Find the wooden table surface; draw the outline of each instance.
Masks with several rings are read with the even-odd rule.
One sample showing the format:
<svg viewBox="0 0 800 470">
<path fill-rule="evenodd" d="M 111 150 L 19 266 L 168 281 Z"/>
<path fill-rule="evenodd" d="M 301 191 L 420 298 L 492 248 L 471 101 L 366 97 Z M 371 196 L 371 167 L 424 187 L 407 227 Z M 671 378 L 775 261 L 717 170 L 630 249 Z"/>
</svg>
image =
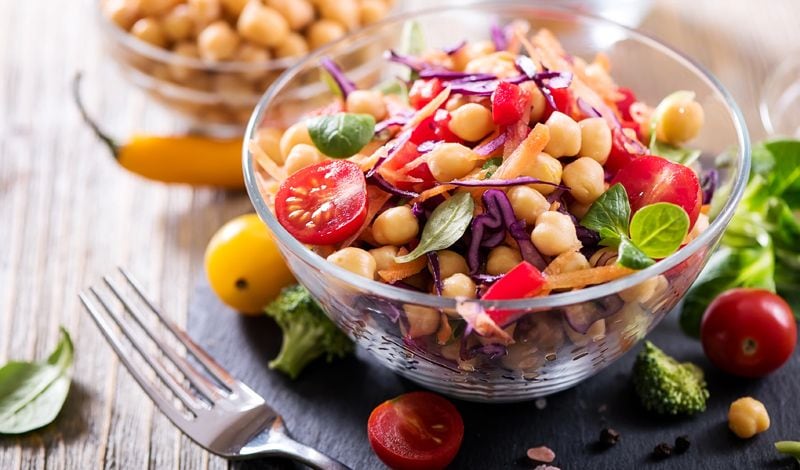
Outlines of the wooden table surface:
<svg viewBox="0 0 800 470">
<path fill-rule="evenodd" d="M 0 437 L 0 469 L 60 468 L 227 468 L 227 463 L 195 446 L 158 412 L 117 360 L 79 304 L 76 294 L 119 265 L 127 266 L 140 277 L 153 296 L 178 323 L 185 323 L 188 297 L 202 269 L 202 252 L 212 232 L 228 218 L 249 210 L 247 197 L 182 187 L 167 187 L 147 182 L 121 171 L 81 122 L 69 95 L 70 78 L 78 68 L 87 74 L 85 93 L 87 104 L 109 129 L 123 136 L 138 128 L 166 132 L 181 124 L 124 83 L 103 54 L 99 33 L 94 24 L 94 1 L 6 0 L 0 2 L 0 360 L 44 357 L 53 347 L 61 324 L 72 333 L 76 349 L 73 384 L 68 401 L 56 423 L 40 431 L 20 437 Z M 800 52 L 800 4 L 795 0 L 769 0 L 757 3 L 746 0 L 656 0 L 640 27 L 697 59 L 719 77 L 741 106 L 754 139 L 765 135 L 756 110 L 760 87 L 774 66 L 789 54 Z"/>
</svg>

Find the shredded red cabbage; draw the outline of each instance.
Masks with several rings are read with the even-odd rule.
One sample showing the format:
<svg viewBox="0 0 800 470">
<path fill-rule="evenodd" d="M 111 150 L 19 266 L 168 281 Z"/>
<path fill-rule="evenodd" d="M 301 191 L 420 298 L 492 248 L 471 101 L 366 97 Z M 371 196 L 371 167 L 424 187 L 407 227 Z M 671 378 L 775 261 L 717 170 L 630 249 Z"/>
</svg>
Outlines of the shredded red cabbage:
<svg viewBox="0 0 800 470">
<path fill-rule="evenodd" d="M 387 144 L 387 152 L 386 156 L 379 158 L 375 165 L 365 173 L 365 178 L 370 179 L 384 162 L 391 157 L 408 142 L 413 131 L 410 129 L 399 134 L 397 138 Z"/>
<path fill-rule="evenodd" d="M 567 88 L 571 83 L 573 76 L 571 72 L 561 72 L 551 71 L 545 68 L 542 72 L 539 72 L 535 64 L 531 58 L 526 56 L 518 56 L 515 62 L 519 70 L 531 80 L 533 80 L 544 96 L 549 106 L 553 109 L 558 109 L 551 92 L 552 89 Z"/>
<path fill-rule="evenodd" d="M 430 64 L 416 57 L 398 53 L 393 50 L 388 50 L 385 56 L 388 61 L 405 65 L 414 71 L 419 73 L 423 70 L 432 68 Z"/>
<path fill-rule="evenodd" d="M 494 45 L 496 51 L 505 51 L 508 47 L 508 40 L 505 31 L 496 23 L 492 25 L 490 32 L 491 39 Z"/>
<path fill-rule="evenodd" d="M 374 133 L 377 134 L 383 131 L 392 126 L 403 126 L 408 122 L 409 118 L 408 116 L 397 115 L 397 116 L 392 117 L 376 123 L 374 130 Z"/>
<path fill-rule="evenodd" d="M 460 358 L 463 360 L 469 360 L 475 357 L 479 354 L 487 356 L 489 359 L 493 359 L 507 355 L 507 348 L 505 345 L 497 343 L 483 344 L 478 344 L 468 348 L 466 339 L 462 339 L 460 350 Z"/>
<path fill-rule="evenodd" d="M 427 217 L 427 213 L 422 204 L 416 201 L 412 206 L 412 214 L 417 218 L 421 225 L 424 223 Z"/>
<path fill-rule="evenodd" d="M 497 136 L 491 140 L 485 143 L 474 148 L 473 151 L 477 154 L 482 156 L 486 156 L 490 155 L 496 151 L 503 146 L 506 141 L 507 137 L 507 132 L 499 132 Z"/>
<path fill-rule="evenodd" d="M 447 55 L 454 55 L 464 47 L 466 46 L 467 42 L 466 40 L 463 40 L 458 43 L 452 46 L 446 47 L 442 49 Z"/>
<path fill-rule="evenodd" d="M 434 149 L 437 145 L 444 142 L 445 141 L 434 141 L 430 140 L 432 141 L 426 141 L 418 145 L 417 150 L 419 152 L 422 154 L 429 152 Z"/>
<path fill-rule="evenodd" d="M 709 204 L 711 201 L 718 185 L 719 185 L 719 172 L 715 169 L 708 169 L 703 174 L 700 180 L 703 197 L 703 204 Z"/>
<path fill-rule="evenodd" d="M 426 79 L 431 78 L 438 78 L 444 81 L 455 80 L 466 82 L 493 80 L 497 78 L 496 75 L 485 73 L 471 73 L 448 70 L 427 68 L 420 71 L 419 74 L 420 78 Z"/>
<path fill-rule="evenodd" d="M 598 320 L 606 318 L 618 312 L 624 306 L 624 301 L 617 295 L 612 294 L 590 303 L 587 302 L 570 306 L 565 309 L 564 314 L 565 319 L 572 329 L 581 334 L 586 334 L 592 324 Z"/>
<path fill-rule="evenodd" d="M 457 186 L 470 187 L 508 187 L 520 185 L 535 184 L 542 184 L 555 187 L 560 189 L 569 190 L 570 188 L 562 185 L 544 181 L 528 176 L 522 176 L 507 180 L 499 179 L 473 180 L 454 180 L 443 184 L 449 184 Z"/>
<path fill-rule="evenodd" d="M 443 290 L 442 281 L 438 253 L 434 251 L 431 251 L 426 253 L 428 264 L 433 277 L 435 294 L 442 295 L 442 288 Z"/>
<path fill-rule="evenodd" d="M 499 81 L 495 79 L 487 80 L 476 80 L 460 79 L 449 82 L 449 86 L 452 93 L 458 93 L 464 95 L 489 96 L 496 90 Z"/>
<path fill-rule="evenodd" d="M 320 61 L 322 66 L 331 76 L 339 88 L 345 100 L 349 94 L 358 89 L 353 82 L 349 80 L 336 63 L 328 57 L 323 57 Z"/>
<path fill-rule="evenodd" d="M 590 118 L 593 117 L 602 117 L 601 113 L 580 97 L 577 97 L 576 104 L 578 108 L 585 116 Z"/>
<path fill-rule="evenodd" d="M 405 198 L 414 198 L 420 195 L 418 193 L 401 189 L 393 185 L 387 181 L 378 173 L 374 171 L 366 180 L 390 194 Z"/>
</svg>

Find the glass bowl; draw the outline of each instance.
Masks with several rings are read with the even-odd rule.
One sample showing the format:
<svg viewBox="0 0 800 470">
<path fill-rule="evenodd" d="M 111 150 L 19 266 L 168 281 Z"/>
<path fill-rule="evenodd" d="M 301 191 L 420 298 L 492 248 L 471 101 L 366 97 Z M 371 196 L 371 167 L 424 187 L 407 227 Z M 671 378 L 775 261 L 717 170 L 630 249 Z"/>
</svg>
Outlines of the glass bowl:
<svg viewBox="0 0 800 470">
<path fill-rule="evenodd" d="M 406 19 L 419 21 L 432 47 L 450 46 L 465 37 L 471 40 L 488 38 L 490 25 L 524 18 L 535 28 L 545 26 L 553 30 L 571 54 L 588 58 L 601 51 L 609 56 L 617 82 L 636 91 L 639 98 L 653 104 L 677 89 L 693 90 L 705 110 L 706 122 L 701 135 L 690 144 L 703 151 L 702 163 L 710 166 L 719 154 L 727 153 L 729 166 L 720 173 L 728 197 L 706 231 L 675 254 L 646 269 L 606 284 L 545 297 L 508 301 L 457 300 L 406 290 L 363 278 L 329 263 L 292 237 L 275 219 L 259 188 L 273 183 L 256 165 L 245 144 L 243 163 L 248 193 L 258 214 L 274 233 L 282 253 L 297 279 L 309 289 L 332 320 L 379 362 L 411 380 L 443 394 L 471 401 L 512 402 L 544 396 L 571 387 L 614 362 L 653 329 L 683 296 L 705 264 L 728 223 L 743 192 L 749 169 L 749 142 L 743 118 L 731 97 L 713 76 L 691 60 L 654 39 L 610 21 L 533 2 L 522 4 L 488 3 L 410 13 L 375 24 L 313 54 L 282 75 L 261 99 L 248 125 L 245 140 L 252 140 L 261 126 L 287 126 L 333 97 L 326 86 L 298 87 L 317 78 L 319 58 L 328 56 L 347 67 L 350 58 L 377 43 L 396 43 Z M 409 324 L 419 325 L 438 321 L 442 314 L 453 314 L 457 308 L 478 311 L 489 307 L 516 311 L 522 316 L 512 334 L 516 342 L 503 351 L 480 354 L 480 338 L 474 337 L 463 351 L 458 344 L 438 346 L 434 334 L 425 336 Z M 380 79 L 395 76 L 398 70 L 390 65 L 382 65 Z"/>
<path fill-rule="evenodd" d="M 789 137 L 800 138 L 800 115 L 798 111 L 800 104 L 800 60 L 795 56 L 789 53 L 769 76 L 761 91 L 760 108 L 760 113 L 763 125 L 768 134 Z"/>
<path fill-rule="evenodd" d="M 265 90 L 286 70 L 300 61 L 297 57 L 276 58 L 265 61 L 248 62 L 242 61 L 224 61 L 212 62 L 182 55 L 157 47 L 139 39 L 115 23 L 103 13 L 103 6 L 106 0 L 98 0 L 96 15 L 109 55 L 119 65 L 124 77 L 168 108 L 181 114 L 192 122 L 195 130 L 214 135 L 240 135 Z M 362 70 L 354 77 L 354 81 L 368 80 L 369 71 Z M 364 59 L 363 63 L 376 63 Z"/>
</svg>

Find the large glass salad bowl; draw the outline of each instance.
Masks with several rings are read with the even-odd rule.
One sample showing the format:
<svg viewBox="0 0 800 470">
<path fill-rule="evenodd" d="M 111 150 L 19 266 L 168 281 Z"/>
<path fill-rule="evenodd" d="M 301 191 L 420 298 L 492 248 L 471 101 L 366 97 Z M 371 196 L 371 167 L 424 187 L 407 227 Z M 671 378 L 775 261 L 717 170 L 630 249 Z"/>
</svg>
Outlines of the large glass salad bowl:
<svg viewBox="0 0 800 470">
<path fill-rule="evenodd" d="M 543 297 L 506 301 L 457 300 L 404 289 L 363 278 L 330 263 L 293 238 L 276 219 L 263 195 L 265 187 L 276 183 L 256 165 L 246 144 L 243 159 L 247 188 L 255 209 L 274 234 L 291 270 L 321 304 L 331 319 L 377 360 L 398 373 L 430 389 L 467 400 L 493 402 L 520 401 L 551 394 L 574 385 L 611 364 L 652 330 L 679 301 L 702 269 L 728 223 L 743 192 L 749 169 L 749 143 L 743 120 L 735 103 L 713 76 L 691 60 L 646 35 L 602 19 L 533 2 L 523 4 L 481 4 L 405 14 L 368 27 L 313 54 L 281 76 L 266 93 L 254 111 L 245 136 L 246 143 L 254 139 L 263 126 L 286 128 L 310 111 L 322 107 L 334 98 L 333 92 L 320 79 L 320 58 L 330 57 L 346 72 L 365 67 L 364 58 L 381 62 L 380 54 L 364 54 L 367 49 L 397 47 L 407 20 L 415 20 L 425 32 L 429 46 L 445 48 L 459 41 L 488 37 L 492 25 L 524 20 L 534 29 L 545 27 L 556 33 L 567 51 L 579 57 L 591 57 L 600 51 L 607 55 L 618 83 L 635 90 L 642 100 L 654 103 L 677 89 L 693 90 L 706 115 L 705 127 L 691 145 L 703 152 L 698 164 L 707 168 L 724 163 L 719 172 L 720 182 L 709 228 L 676 253 L 647 268 L 605 284 Z M 435 336 L 415 335 L 411 326 L 421 318 L 442 318 L 457 311 L 479 313 L 487 309 L 501 309 L 517 319 L 509 330 L 514 342 L 502 347 L 484 342 L 475 334 L 468 340 L 441 344 Z M 372 85 L 399 75 L 402 69 L 370 66 Z"/>
</svg>

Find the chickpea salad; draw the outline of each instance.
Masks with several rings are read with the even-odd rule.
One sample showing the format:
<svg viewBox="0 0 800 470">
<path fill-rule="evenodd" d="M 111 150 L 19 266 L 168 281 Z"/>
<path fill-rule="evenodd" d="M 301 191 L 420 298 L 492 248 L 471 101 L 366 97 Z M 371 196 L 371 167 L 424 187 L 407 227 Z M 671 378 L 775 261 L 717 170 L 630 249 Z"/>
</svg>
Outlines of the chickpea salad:
<svg viewBox="0 0 800 470">
<path fill-rule="evenodd" d="M 530 34 L 526 23 L 492 27 L 491 40 L 459 43 L 444 49 L 426 49 L 418 24 L 407 24 L 402 48 L 386 52 L 387 61 L 401 65 L 404 76 L 368 89 L 358 89 L 331 59 L 321 59 L 321 76 L 338 98 L 284 131 L 263 127 L 249 146 L 261 170 L 274 180 L 260 186 L 281 225 L 295 238 L 332 263 L 361 276 L 403 288 L 458 299 L 508 300 L 544 296 L 608 282 L 649 266 L 674 253 L 708 227 L 709 203 L 717 183 L 714 171 L 699 175 L 698 152 L 684 146 L 702 130 L 703 110 L 691 91 L 675 91 L 653 107 L 639 100 L 633 90 L 617 85 L 610 73 L 611 63 L 601 52 L 590 62 L 568 54 L 550 31 L 543 29 Z M 458 311 L 467 331 L 510 340 L 505 330 L 519 318 L 515 311 L 490 310 L 478 312 Z M 457 336 L 434 325 L 426 335 Z M 588 325 L 575 328 L 585 334 Z"/>
</svg>

